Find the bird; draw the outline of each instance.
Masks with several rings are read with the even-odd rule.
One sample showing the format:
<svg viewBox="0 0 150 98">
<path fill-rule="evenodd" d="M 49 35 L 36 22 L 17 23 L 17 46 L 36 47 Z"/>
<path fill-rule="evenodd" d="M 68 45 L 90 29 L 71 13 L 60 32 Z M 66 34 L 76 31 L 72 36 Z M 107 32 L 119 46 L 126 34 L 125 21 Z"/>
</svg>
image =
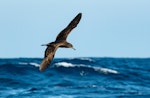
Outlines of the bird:
<svg viewBox="0 0 150 98">
<path fill-rule="evenodd" d="M 44 71 L 47 67 L 48 69 L 48 67 L 52 61 L 55 55 L 56 51 L 59 47 L 62 48 L 71 48 L 75 50 L 75 49 L 71 43 L 67 42 L 67 37 L 70 32 L 76 27 L 77 27 L 77 26 L 81 19 L 82 15 L 82 13 L 78 13 L 78 15 L 70 22 L 68 26 L 61 31 L 57 36 L 55 41 L 53 42 L 51 42 L 47 44 L 43 44 L 42 46 L 47 46 L 47 48 L 46 48 L 44 57 L 40 65 L 39 70 L 42 71 Z"/>
</svg>

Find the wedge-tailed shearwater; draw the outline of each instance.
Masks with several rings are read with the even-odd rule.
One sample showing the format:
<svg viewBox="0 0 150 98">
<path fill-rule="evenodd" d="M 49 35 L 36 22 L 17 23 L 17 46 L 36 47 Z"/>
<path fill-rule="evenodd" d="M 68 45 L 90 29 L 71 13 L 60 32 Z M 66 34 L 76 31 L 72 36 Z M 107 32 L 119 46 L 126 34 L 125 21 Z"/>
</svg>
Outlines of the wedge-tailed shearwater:
<svg viewBox="0 0 150 98">
<path fill-rule="evenodd" d="M 69 24 L 68 26 L 59 33 L 55 41 L 47 44 L 41 45 L 43 46 L 47 46 L 46 50 L 45 51 L 45 55 L 43 60 L 40 66 L 39 70 L 42 71 L 46 69 L 53 59 L 56 51 L 58 49 L 56 48 L 62 47 L 67 48 L 71 48 L 75 50 L 76 49 L 74 49 L 72 44 L 66 41 L 68 34 L 76 27 L 80 20 L 82 15 L 82 13 L 79 13 Z"/>
</svg>

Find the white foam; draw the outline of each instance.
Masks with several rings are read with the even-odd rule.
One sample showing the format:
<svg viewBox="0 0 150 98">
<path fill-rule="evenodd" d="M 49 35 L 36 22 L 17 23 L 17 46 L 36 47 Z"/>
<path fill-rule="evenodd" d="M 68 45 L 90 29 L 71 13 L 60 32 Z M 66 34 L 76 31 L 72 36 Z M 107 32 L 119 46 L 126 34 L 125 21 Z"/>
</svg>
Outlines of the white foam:
<svg viewBox="0 0 150 98">
<path fill-rule="evenodd" d="M 40 65 L 36 63 L 32 62 L 28 63 L 24 62 L 19 62 L 20 65 L 28 65 L 28 64 L 32 65 L 36 67 L 39 67 Z"/>
<path fill-rule="evenodd" d="M 110 73 L 114 74 L 118 74 L 119 72 L 115 70 L 107 68 L 97 67 L 92 66 L 88 65 L 84 65 L 82 64 L 78 65 L 70 63 L 64 62 L 59 62 L 55 64 L 57 67 L 63 66 L 64 67 L 84 67 L 94 69 L 95 71 L 107 74 Z M 81 74 L 82 74 L 82 73 L 81 72 Z"/>
<path fill-rule="evenodd" d="M 36 63 L 32 62 L 28 64 L 32 65 L 36 67 L 39 67 L 40 65 Z"/>
<path fill-rule="evenodd" d="M 56 63 L 57 68 L 58 67 L 60 66 L 67 67 L 72 67 L 76 66 L 70 63 L 64 62 L 58 62 L 60 63 Z"/>
<path fill-rule="evenodd" d="M 92 62 L 93 60 L 89 58 L 88 58 L 83 57 L 78 59 L 82 60 L 86 60 Z"/>
<path fill-rule="evenodd" d="M 85 67 L 94 69 L 96 71 L 101 72 L 107 74 L 109 73 L 118 74 L 119 72 L 115 70 L 107 68 L 98 67 L 94 67 L 90 65 L 85 65 L 81 64 L 81 65 L 78 66 L 81 67 Z"/>
<path fill-rule="evenodd" d="M 99 71 L 104 73 L 107 74 L 109 73 L 118 74 L 118 71 L 106 68 L 94 67 L 95 71 Z"/>
</svg>

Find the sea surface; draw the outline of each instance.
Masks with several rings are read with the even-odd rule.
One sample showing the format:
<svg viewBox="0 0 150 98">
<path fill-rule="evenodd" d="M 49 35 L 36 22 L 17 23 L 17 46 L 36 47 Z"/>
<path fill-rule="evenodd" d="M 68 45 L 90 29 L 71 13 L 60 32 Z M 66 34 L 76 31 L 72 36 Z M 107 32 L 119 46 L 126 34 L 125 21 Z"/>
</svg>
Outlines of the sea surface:
<svg viewBox="0 0 150 98">
<path fill-rule="evenodd" d="M 4 59 L 0 59 L 0 98 L 129 98 L 127 97 L 134 98 L 150 98 L 150 58 L 113 58 L 105 57 L 107 58 L 91 57 L 85 57 L 81 58 L 55 58 L 49 68 L 42 72 L 39 71 L 39 66 L 43 58 L 18 58 Z"/>
</svg>

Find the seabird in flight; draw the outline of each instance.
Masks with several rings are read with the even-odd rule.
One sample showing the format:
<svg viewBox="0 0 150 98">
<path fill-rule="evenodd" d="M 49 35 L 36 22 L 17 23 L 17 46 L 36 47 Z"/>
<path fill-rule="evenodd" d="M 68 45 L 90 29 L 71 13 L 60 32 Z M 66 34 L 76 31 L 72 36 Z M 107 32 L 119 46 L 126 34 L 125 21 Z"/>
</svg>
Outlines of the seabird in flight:
<svg viewBox="0 0 150 98">
<path fill-rule="evenodd" d="M 57 48 L 61 47 L 66 48 L 71 48 L 75 50 L 76 49 L 72 47 L 74 46 L 70 43 L 66 41 L 68 34 L 76 27 L 80 20 L 82 15 L 82 13 L 79 13 L 69 24 L 66 28 L 61 31 L 56 38 L 57 39 L 53 42 L 47 44 L 41 45 L 43 46 L 47 46 L 46 50 L 45 51 L 45 55 L 43 60 L 39 68 L 40 71 L 42 71 L 46 69 L 53 59 L 56 51 L 57 49 Z"/>
</svg>

